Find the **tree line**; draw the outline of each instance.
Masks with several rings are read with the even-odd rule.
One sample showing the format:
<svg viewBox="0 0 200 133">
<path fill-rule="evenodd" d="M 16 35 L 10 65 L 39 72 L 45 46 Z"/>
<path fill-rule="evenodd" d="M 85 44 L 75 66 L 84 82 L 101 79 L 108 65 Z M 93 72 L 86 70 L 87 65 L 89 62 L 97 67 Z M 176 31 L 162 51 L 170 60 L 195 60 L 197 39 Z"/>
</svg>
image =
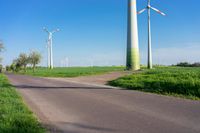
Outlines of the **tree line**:
<svg viewBox="0 0 200 133">
<path fill-rule="evenodd" d="M 34 73 L 36 66 L 37 65 L 41 62 L 42 57 L 40 53 L 36 51 L 32 51 L 28 54 L 24 53 L 20 53 L 17 59 L 13 60 L 12 64 L 10 66 L 6 66 L 6 71 L 9 71 L 18 72 L 22 70 L 24 70 L 24 72 L 26 72 L 28 64 L 29 65 L 30 65 Z M 5 49 L 3 42 L 0 41 L 0 53 L 2 53 Z M 1 63 L 3 59 L 0 55 L 0 74 L 3 70 L 3 65 Z"/>
<path fill-rule="evenodd" d="M 181 62 L 177 64 L 174 66 L 185 67 L 200 67 L 200 62 L 191 63 L 187 62 Z"/>
<path fill-rule="evenodd" d="M 20 53 L 17 59 L 13 60 L 13 62 L 10 66 L 6 66 L 6 71 L 9 71 L 18 72 L 22 70 L 25 72 L 27 71 L 27 67 L 29 64 L 32 69 L 34 73 L 35 71 L 36 65 L 38 65 L 41 61 L 42 56 L 41 55 L 39 52 L 35 51 L 32 51 L 28 54 L 24 53 Z"/>
</svg>

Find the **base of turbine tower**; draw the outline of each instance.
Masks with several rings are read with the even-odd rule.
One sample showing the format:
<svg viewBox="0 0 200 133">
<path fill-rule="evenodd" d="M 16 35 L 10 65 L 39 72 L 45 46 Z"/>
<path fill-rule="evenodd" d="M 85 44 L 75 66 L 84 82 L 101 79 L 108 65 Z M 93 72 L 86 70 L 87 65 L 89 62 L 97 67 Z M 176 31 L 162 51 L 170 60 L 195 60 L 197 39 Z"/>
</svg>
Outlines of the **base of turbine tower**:
<svg viewBox="0 0 200 133">
<path fill-rule="evenodd" d="M 131 71 L 135 71 L 140 70 L 140 62 L 139 49 L 135 48 L 131 48 L 133 49 L 127 49 L 127 57 L 126 70 Z"/>
</svg>

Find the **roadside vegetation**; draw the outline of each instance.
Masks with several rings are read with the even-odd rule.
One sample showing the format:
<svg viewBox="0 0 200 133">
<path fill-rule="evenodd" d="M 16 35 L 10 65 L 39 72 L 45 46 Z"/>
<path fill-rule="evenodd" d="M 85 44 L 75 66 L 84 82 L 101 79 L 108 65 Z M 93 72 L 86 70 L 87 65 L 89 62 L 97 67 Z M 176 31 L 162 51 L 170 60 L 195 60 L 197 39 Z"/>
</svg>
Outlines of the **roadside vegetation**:
<svg viewBox="0 0 200 133">
<path fill-rule="evenodd" d="M 20 74 L 28 75 L 42 77 L 74 77 L 92 75 L 103 74 L 109 72 L 119 71 L 123 71 L 125 68 L 124 66 L 120 66 L 104 67 L 59 67 L 52 69 L 51 69 L 44 67 L 37 67 L 37 65 L 41 62 L 41 58 L 42 58 L 40 53 L 36 51 L 32 51 L 32 52 L 28 54 L 24 53 L 21 53 L 18 57 L 17 59 L 13 60 L 13 62 L 10 66 L 6 66 L 6 71 Z"/>
<path fill-rule="evenodd" d="M 28 67 L 31 68 L 34 73 L 36 66 L 36 65 L 40 63 L 41 61 L 41 54 L 39 52 L 35 51 L 31 51 L 28 56 L 26 53 L 21 53 L 17 59 L 13 60 L 13 62 L 10 66 L 6 66 L 6 71 L 18 72 L 23 71 L 24 71 L 24 74 L 27 70 L 27 67 L 28 65 L 32 67 Z"/>
<path fill-rule="evenodd" d="M 94 75 L 108 73 L 106 72 L 123 71 L 124 69 L 124 67 L 120 66 L 119 67 L 115 66 L 111 67 L 75 67 L 61 68 L 57 67 L 59 68 L 50 69 L 43 67 L 38 67 L 34 72 L 29 68 L 28 68 L 26 73 L 21 72 L 21 74 L 32 75 L 32 76 L 47 77 L 76 77 L 81 76 Z"/>
<path fill-rule="evenodd" d="M 128 76 L 123 77 L 109 82 L 110 85 L 124 88 L 134 90 L 139 90 L 141 91 L 155 93 L 160 94 L 177 96 L 192 99 L 200 99 L 200 67 L 158 67 L 152 70 L 145 70 L 141 73 L 135 74 Z"/>
<path fill-rule="evenodd" d="M 0 75 L 0 133 L 43 133 L 46 131 L 45 130 L 40 124 L 37 120 L 35 116 L 29 110 L 25 105 L 23 102 L 23 101 L 14 88 L 9 84 L 7 79 L 6 78 L 6 77 L 1 74 Z"/>
</svg>

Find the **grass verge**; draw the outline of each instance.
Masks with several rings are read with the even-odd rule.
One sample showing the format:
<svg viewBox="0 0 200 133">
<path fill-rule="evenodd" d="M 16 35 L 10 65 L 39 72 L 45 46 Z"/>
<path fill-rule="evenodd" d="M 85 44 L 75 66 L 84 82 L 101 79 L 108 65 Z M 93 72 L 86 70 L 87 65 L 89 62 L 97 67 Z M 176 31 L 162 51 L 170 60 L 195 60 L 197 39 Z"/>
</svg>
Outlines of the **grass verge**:
<svg viewBox="0 0 200 133">
<path fill-rule="evenodd" d="M 171 67 L 162 67 L 151 70 L 145 70 L 144 72 L 123 77 L 109 82 L 109 85 L 120 87 L 133 90 L 138 90 L 146 92 L 156 93 L 159 94 L 176 96 L 195 100 L 200 100 L 200 68 L 191 68 Z"/>
<path fill-rule="evenodd" d="M 109 72 L 119 71 L 123 71 L 124 69 L 124 67 L 70 67 L 68 68 L 55 68 L 51 70 L 46 68 L 37 68 L 34 73 L 31 69 L 28 69 L 26 73 L 20 73 L 23 74 L 35 76 L 44 77 L 74 77 L 83 76 L 94 75 L 101 74 Z"/>
<path fill-rule="evenodd" d="M 46 131 L 45 130 L 40 124 L 37 120 L 36 118 L 31 111 L 27 108 L 23 102 L 22 98 L 19 96 L 15 89 L 9 83 L 7 79 L 4 75 L 0 74 L 0 133 L 43 133 Z"/>
</svg>

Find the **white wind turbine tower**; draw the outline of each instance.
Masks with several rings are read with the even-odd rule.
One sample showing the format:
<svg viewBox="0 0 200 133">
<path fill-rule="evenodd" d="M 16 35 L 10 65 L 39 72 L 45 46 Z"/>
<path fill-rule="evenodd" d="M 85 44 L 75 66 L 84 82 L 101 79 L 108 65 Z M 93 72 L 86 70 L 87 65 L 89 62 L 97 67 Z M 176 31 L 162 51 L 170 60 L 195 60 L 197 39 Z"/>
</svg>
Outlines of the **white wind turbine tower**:
<svg viewBox="0 0 200 133">
<path fill-rule="evenodd" d="M 151 40 L 151 9 L 164 16 L 166 16 L 166 14 L 157 9 L 153 7 L 152 7 L 150 2 L 152 1 L 148 0 L 148 4 L 147 7 L 138 12 L 138 14 L 140 14 L 147 10 L 148 10 L 148 68 L 151 69 L 153 68 L 152 61 L 152 55 Z"/>
<path fill-rule="evenodd" d="M 51 65 L 48 67 L 51 69 L 53 69 L 54 65 L 53 64 L 53 54 L 52 45 L 53 41 L 52 43 L 53 35 L 54 33 L 60 31 L 59 29 L 53 30 L 52 32 L 48 31 L 44 26 L 43 30 L 48 33 L 48 40 L 47 41 L 48 45 L 47 43 L 48 51 L 48 61 L 51 61 L 47 64 Z"/>
<path fill-rule="evenodd" d="M 50 47 L 48 39 L 46 42 L 48 44 L 46 45 L 47 51 L 47 67 L 50 68 Z"/>
<path fill-rule="evenodd" d="M 69 58 L 67 56 L 65 59 L 65 67 L 69 67 Z"/>
<path fill-rule="evenodd" d="M 137 9 L 136 0 L 128 0 L 128 23 L 127 40 L 127 52 L 126 65 L 126 69 L 129 70 L 139 70 L 140 68 L 140 61 L 139 48 L 138 35 L 138 31 L 137 14 Z"/>
</svg>

